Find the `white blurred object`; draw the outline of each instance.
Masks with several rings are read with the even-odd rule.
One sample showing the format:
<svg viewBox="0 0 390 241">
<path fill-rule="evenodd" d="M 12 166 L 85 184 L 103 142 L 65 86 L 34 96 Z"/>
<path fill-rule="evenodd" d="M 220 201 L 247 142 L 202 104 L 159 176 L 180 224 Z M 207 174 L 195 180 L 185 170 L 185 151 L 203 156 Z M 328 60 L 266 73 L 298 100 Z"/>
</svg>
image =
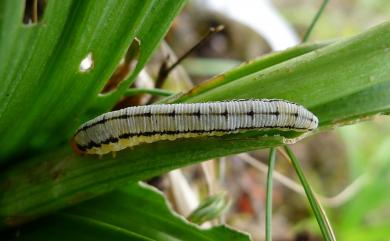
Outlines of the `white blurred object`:
<svg viewBox="0 0 390 241">
<path fill-rule="evenodd" d="M 149 74 L 145 69 L 142 69 L 138 75 L 135 82 L 134 83 L 134 87 L 137 88 L 154 88 L 154 82 L 150 75 Z M 140 104 L 143 105 L 147 104 L 150 100 L 152 97 L 152 96 L 148 94 L 144 94 L 140 96 Z"/>
<path fill-rule="evenodd" d="M 215 168 L 215 164 L 214 160 L 209 160 L 201 163 L 201 167 L 203 171 L 208 188 L 208 191 L 209 195 L 213 195 L 217 192 L 218 186 Z"/>
<path fill-rule="evenodd" d="M 193 3 L 197 5 L 197 8 L 201 8 L 216 13 L 221 16 L 226 17 L 245 25 L 252 29 L 264 38 L 273 50 L 283 50 L 289 47 L 297 45 L 300 41 L 299 37 L 292 27 L 287 23 L 279 13 L 270 0 L 198 0 L 194 0 Z"/>
<path fill-rule="evenodd" d="M 91 52 L 89 53 L 88 53 L 86 57 L 82 60 L 79 67 L 81 73 L 82 72 L 86 72 L 92 69 L 94 65 L 93 57 Z"/>
<path fill-rule="evenodd" d="M 170 181 L 172 193 L 177 207 L 177 211 L 182 215 L 186 217 L 194 210 L 198 207 L 199 203 L 199 198 L 190 186 L 188 182 L 185 178 L 181 171 L 178 169 L 172 171 L 168 173 L 168 177 Z"/>
</svg>

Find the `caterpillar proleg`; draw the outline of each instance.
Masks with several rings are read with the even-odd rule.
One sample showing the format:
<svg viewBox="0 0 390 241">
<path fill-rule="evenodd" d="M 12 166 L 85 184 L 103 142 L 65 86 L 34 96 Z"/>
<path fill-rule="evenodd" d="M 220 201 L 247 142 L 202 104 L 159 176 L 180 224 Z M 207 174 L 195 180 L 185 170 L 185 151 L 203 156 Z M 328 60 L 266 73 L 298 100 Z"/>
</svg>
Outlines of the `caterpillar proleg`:
<svg viewBox="0 0 390 241">
<path fill-rule="evenodd" d="M 179 138 L 184 138 L 221 135 L 243 131 L 273 129 L 284 130 L 307 131 L 317 128 L 318 120 L 316 116 L 302 106 L 288 101 L 273 99 L 253 99 L 251 100 L 236 100 L 216 102 L 181 104 L 162 104 L 131 107 L 103 114 L 81 125 L 76 132 L 72 140 L 73 146 L 76 151 L 82 153 L 103 155 L 110 152 L 114 152 L 143 143 L 149 143 L 164 140 L 173 140 Z"/>
</svg>

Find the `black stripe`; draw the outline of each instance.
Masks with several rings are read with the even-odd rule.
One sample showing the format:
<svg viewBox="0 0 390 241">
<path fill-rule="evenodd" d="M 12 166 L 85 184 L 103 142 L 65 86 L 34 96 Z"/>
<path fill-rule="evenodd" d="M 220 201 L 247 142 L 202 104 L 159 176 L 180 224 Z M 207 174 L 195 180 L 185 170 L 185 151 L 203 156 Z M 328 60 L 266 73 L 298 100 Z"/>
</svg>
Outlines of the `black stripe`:
<svg viewBox="0 0 390 241">
<path fill-rule="evenodd" d="M 150 112 L 131 115 L 126 114 L 109 118 L 106 119 L 103 115 L 103 119 L 86 126 L 77 130 L 75 134 L 76 135 L 81 132 L 100 124 L 104 124 L 109 121 L 120 119 L 126 119 L 132 117 L 141 117 L 162 116 L 168 116 L 172 117 L 179 116 L 195 116 L 199 118 L 200 118 L 201 115 L 214 115 L 218 116 L 220 115 L 224 116 L 227 120 L 229 115 L 250 115 L 253 119 L 255 114 L 256 115 L 274 115 L 278 117 L 280 114 L 284 115 L 288 114 L 289 115 L 293 115 L 297 118 L 298 117 L 298 113 L 280 113 L 279 111 L 273 112 L 264 112 L 254 113 L 253 111 L 246 113 L 228 113 L 227 109 L 224 112 L 220 113 L 200 113 L 200 109 L 198 112 L 190 113 L 175 113 L 175 111 L 168 113 L 157 113 L 153 114 Z M 307 119 L 312 122 L 312 118 L 309 118 L 303 117 L 301 118 Z"/>
<path fill-rule="evenodd" d="M 234 102 L 251 101 L 266 102 L 270 103 L 275 102 L 281 102 L 299 106 L 298 104 L 284 100 L 276 99 L 233 99 L 231 100 L 222 101 L 210 102 L 211 103 L 217 103 Z M 76 135 L 81 131 L 85 130 L 89 128 L 99 124 L 103 124 L 108 121 L 118 119 L 125 119 L 131 116 L 126 114 L 123 115 L 115 116 L 108 119 L 105 118 L 105 113 L 102 120 L 93 123 L 82 128 L 77 130 L 75 135 Z M 167 116 L 186 115 L 197 115 L 197 113 L 186 113 L 176 114 L 174 110 L 170 113 L 157 113 L 152 115 L 158 115 L 162 116 L 167 115 Z M 150 116 L 153 114 L 149 113 L 139 113 L 141 114 L 131 115 L 132 116 L 137 117 L 146 116 Z M 227 111 L 223 113 L 210 113 L 210 115 L 220 115 L 220 114 L 224 115 Z M 262 114 L 264 113 L 260 113 L 258 114 Z"/>
<path fill-rule="evenodd" d="M 251 117 L 251 118 L 253 122 L 254 116 L 254 112 L 252 109 L 251 111 L 246 114 Z"/>
<path fill-rule="evenodd" d="M 192 114 L 194 114 L 199 120 L 202 114 L 199 108 L 198 112 Z"/>
<path fill-rule="evenodd" d="M 101 142 L 102 143 L 97 143 L 93 141 L 84 146 L 77 144 L 77 146 L 81 151 L 85 151 L 94 147 L 98 148 L 102 146 L 102 144 L 105 144 L 116 143 L 121 139 L 125 139 L 137 136 L 137 137 L 142 136 L 166 135 L 172 135 L 192 133 L 196 134 L 197 133 L 202 134 L 200 133 L 222 132 L 231 132 L 243 130 L 248 130 L 273 129 L 278 129 L 303 130 L 309 130 L 306 128 L 299 128 L 292 126 L 265 126 L 263 127 L 256 128 L 250 127 L 233 129 L 227 130 L 219 129 L 206 131 L 202 130 L 182 131 L 157 131 L 138 133 L 125 133 L 121 135 L 117 138 L 113 137 L 108 138 L 108 139 Z"/>
</svg>

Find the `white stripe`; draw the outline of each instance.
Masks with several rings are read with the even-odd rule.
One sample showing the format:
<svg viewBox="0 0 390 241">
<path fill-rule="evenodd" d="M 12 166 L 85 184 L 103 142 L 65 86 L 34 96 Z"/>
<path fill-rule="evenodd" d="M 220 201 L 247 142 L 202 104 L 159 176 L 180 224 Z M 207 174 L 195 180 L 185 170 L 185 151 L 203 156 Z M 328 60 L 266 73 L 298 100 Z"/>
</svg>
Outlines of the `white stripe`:
<svg viewBox="0 0 390 241">
<path fill-rule="evenodd" d="M 293 103 L 281 100 L 234 100 L 230 101 L 187 104 L 167 104 L 132 107 L 104 114 L 81 125 L 74 137 L 74 141 L 80 148 L 84 148 L 87 153 L 94 153 L 103 154 L 111 151 L 118 150 L 144 142 L 152 142 L 160 140 L 207 135 L 225 134 L 238 131 L 267 129 L 274 128 L 283 130 L 288 129 L 299 131 L 308 131 L 316 128 L 318 124 L 318 118 L 303 107 Z M 116 141 L 108 145 L 102 143 L 108 143 L 110 138 Z M 151 132 L 159 135 L 153 136 L 146 135 Z M 121 141 L 126 134 L 131 136 Z M 120 146 L 116 146 L 117 142 L 121 142 Z M 197 132 L 194 134 L 189 134 L 188 132 Z M 176 134 L 171 132 L 178 132 L 181 134 Z"/>
</svg>

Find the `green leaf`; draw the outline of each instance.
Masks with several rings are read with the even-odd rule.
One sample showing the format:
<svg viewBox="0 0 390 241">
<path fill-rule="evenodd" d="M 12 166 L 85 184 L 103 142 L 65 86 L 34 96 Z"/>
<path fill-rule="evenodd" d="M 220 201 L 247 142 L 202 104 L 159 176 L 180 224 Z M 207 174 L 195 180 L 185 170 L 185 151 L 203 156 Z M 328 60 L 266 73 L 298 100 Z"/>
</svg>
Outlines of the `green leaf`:
<svg viewBox="0 0 390 241">
<path fill-rule="evenodd" d="M 231 240 L 235 241 L 244 240 L 249 241 L 249 237 L 242 233 L 233 230 L 224 226 L 220 226 L 208 229 L 202 229 L 195 225 L 190 223 L 183 218 L 173 213 L 168 207 L 162 194 L 148 186 L 142 185 L 134 184 L 117 191 L 113 192 L 96 199 L 85 202 L 73 208 L 66 210 L 24 226 L 19 231 L 20 235 L 15 240 L 97 240 L 208 240 Z"/>
<path fill-rule="evenodd" d="M 351 38 L 342 40 L 288 60 L 265 68 L 261 68 L 258 72 L 251 71 L 245 76 L 238 75 L 239 79 L 223 81 L 224 75 L 205 84 L 199 92 L 195 89 L 179 99 L 188 102 L 197 102 L 239 98 L 277 98 L 289 100 L 303 105 L 314 112 L 319 118 L 321 127 L 328 127 L 341 122 L 361 118 L 378 113 L 390 111 L 390 97 L 386 94 L 390 87 L 390 45 L 388 40 L 390 36 L 390 23 L 386 22 L 368 31 Z M 208 86 L 214 87 L 209 89 Z"/>
<path fill-rule="evenodd" d="M 290 149 L 285 145 L 285 149 L 289 157 L 297 175 L 299 178 L 302 185 L 304 189 L 310 205 L 322 233 L 323 238 L 327 241 L 335 241 L 336 239 L 333 231 L 325 212 L 311 189 L 310 185 L 303 173 L 302 168 L 298 160 Z"/>
<path fill-rule="evenodd" d="M 350 179 L 353 180 L 359 177 L 364 177 L 364 183 L 354 197 L 344 205 L 335 210 L 336 219 L 334 225 L 337 233 L 341 240 L 386 240 L 390 233 L 390 224 L 387 213 L 388 207 L 388 203 L 390 203 L 390 193 L 386 191 L 390 183 L 390 148 L 390 128 L 383 123 L 376 122 L 377 127 L 371 123 L 362 123 L 357 125 L 341 128 L 338 132 L 345 141 L 349 157 L 350 173 Z"/>
<path fill-rule="evenodd" d="M 0 144 L 2 148 L 0 155 L 0 162 L 8 161 L 10 156 L 31 148 L 42 149 L 56 146 L 70 137 L 76 126 L 80 124 L 80 117 L 90 105 L 95 103 L 99 93 L 125 53 L 127 48 L 136 36 L 141 40 L 141 54 L 134 75 L 141 69 L 169 27 L 173 17 L 177 14 L 185 1 L 159 1 L 155 0 L 137 1 L 120 0 L 104 1 L 87 0 L 83 1 L 72 0 L 68 1 L 48 1 L 44 16 L 40 23 L 26 26 L 22 25 L 23 1 L 6 0 L 1 2 L 0 15 L 1 23 L 0 54 L 0 78 L 2 86 L 0 93 Z M 126 90 L 122 87 L 110 95 L 112 99 L 107 105 L 100 107 L 100 111 L 108 111 Z M 80 63 L 90 53 L 92 57 L 94 67 L 85 72 L 80 71 Z"/>
<path fill-rule="evenodd" d="M 101 158 L 94 156 L 76 156 L 69 146 L 50 154 L 39 156 L 20 165 L 9 169 L 1 176 L 0 183 L 2 195 L 0 199 L 0 210 L 1 224 L 12 226 L 28 221 L 49 212 L 75 204 L 112 190 L 131 181 L 143 180 L 171 170 L 217 156 L 223 156 L 234 151 L 238 154 L 249 149 L 254 150 L 270 145 L 276 145 L 281 142 L 281 137 L 264 138 L 258 137 L 240 139 L 235 135 L 228 135 L 223 137 L 185 139 L 178 141 L 164 141 L 148 144 L 144 144 L 118 152 L 116 158 L 106 155 Z M 209 147 L 213 147 L 212 152 Z"/>
<path fill-rule="evenodd" d="M 304 44 L 293 47 L 288 49 L 284 51 L 272 53 L 261 57 L 261 58 L 244 63 L 220 75 L 218 75 L 208 80 L 201 83 L 185 95 L 181 96 L 174 102 L 185 102 L 193 97 L 199 96 L 205 92 L 206 96 L 208 91 L 226 84 L 237 81 L 242 81 L 239 79 L 259 72 L 272 66 L 294 58 L 325 46 L 329 44 L 329 42 L 324 42 L 322 43 L 308 44 Z M 255 98 L 255 96 L 251 97 L 246 98 Z"/>
<path fill-rule="evenodd" d="M 178 13 L 187 1 L 186 0 L 172 1 L 167 0 L 163 1 L 159 0 L 160 1 L 155 1 L 146 18 L 142 24 L 142 27 L 136 37 L 141 41 L 141 52 L 136 67 L 128 78 L 122 82 L 117 91 L 109 94 L 98 97 L 92 108 L 99 113 L 103 112 L 115 105 L 118 100 L 122 97 L 128 88 L 135 80 L 138 74 L 150 58 L 152 54 L 167 32 L 173 19 Z"/>
<path fill-rule="evenodd" d="M 77 116 L 83 111 L 93 95 L 100 90 L 113 71 L 123 54 L 125 49 L 134 37 L 139 26 L 152 2 L 120 1 L 101 2 L 97 1 L 49 1 L 44 17 L 39 24 L 30 26 L 22 26 L 21 16 L 14 18 L 11 26 L 5 27 L 5 31 L 16 32 L 17 40 L 8 45 L 2 46 L 1 52 L 13 60 L 1 59 L 5 71 L 1 71 L 2 89 L 0 95 L 0 126 L 2 151 L 1 155 L 4 157 L 26 148 L 26 140 L 36 141 L 42 138 L 47 141 L 56 135 L 63 134 L 64 129 L 69 131 L 70 123 L 74 123 L 75 119 L 70 117 Z M 79 64 L 88 54 L 92 54 L 94 65 L 90 71 L 83 73 L 79 71 Z M 23 1 L 16 1 L 20 3 L 17 7 L 21 13 L 23 6 Z M 6 8 L 0 10 L 5 14 Z M 62 125 L 62 129 L 57 129 Z M 48 134 L 49 130 L 53 133 Z"/>
</svg>

